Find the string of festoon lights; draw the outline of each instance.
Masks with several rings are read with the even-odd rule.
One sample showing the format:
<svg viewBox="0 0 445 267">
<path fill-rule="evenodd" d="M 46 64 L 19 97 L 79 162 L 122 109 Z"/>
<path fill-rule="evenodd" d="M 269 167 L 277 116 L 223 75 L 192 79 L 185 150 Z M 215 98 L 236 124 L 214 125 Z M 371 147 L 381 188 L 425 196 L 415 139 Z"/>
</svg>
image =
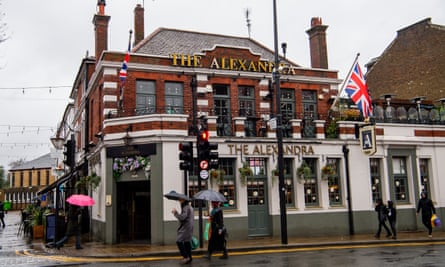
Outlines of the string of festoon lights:
<svg viewBox="0 0 445 267">
<path fill-rule="evenodd" d="M 53 89 L 64 88 L 69 88 L 73 86 L 64 85 L 60 85 L 54 86 L 49 85 L 47 86 L 37 86 L 19 87 L 0 87 L 0 90 L 21 90 L 23 95 L 28 90 L 38 90 L 47 89 L 50 94 L 53 92 Z"/>
</svg>

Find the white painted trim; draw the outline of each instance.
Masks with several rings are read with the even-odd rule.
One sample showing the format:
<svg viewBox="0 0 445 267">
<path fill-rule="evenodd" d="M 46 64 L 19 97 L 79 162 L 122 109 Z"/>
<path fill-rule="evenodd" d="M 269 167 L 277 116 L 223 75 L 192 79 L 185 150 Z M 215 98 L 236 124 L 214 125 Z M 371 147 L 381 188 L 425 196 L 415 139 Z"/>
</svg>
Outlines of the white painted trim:
<svg viewBox="0 0 445 267">
<path fill-rule="evenodd" d="M 103 88 L 106 89 L 115 89 L 119 88 L 117 86 L 117 82 L 104 82 L 103 84 Z"/>
</svg>

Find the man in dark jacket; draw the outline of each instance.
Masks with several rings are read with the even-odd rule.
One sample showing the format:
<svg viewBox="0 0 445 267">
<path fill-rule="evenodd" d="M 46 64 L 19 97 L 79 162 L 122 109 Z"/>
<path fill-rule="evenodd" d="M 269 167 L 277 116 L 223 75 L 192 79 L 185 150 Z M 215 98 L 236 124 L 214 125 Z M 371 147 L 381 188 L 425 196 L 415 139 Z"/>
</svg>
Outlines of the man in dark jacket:
<svg viewBox="0 0 445 267">
<path fill-rule="evenodd" d="M 5 224 L 4 219 L 5 216 L 4 205 L 2 201 L 0 201 L 0 222 L 2 223 L 2 227 L 5 228 Z"/>
<path fill-rule="evenodd" d="M 424 225 L 428 230 L 428 235 L 431 239 L 432 237 L 432 229 L 431 218 L 433 214 L 436 214 L 435 208 L 431 200 L 427 198 L 427 196 L 425 192 L 421 192 L 421 197 L 418 202 L 417 209 L 417 213 L 418 215 L 421 209 L 422 213 L 422 222 Z"/>
<path fill-rule="evenodd" d="M 388 200 L 388 220 L 391 228 L 392 234 L 392 238 L 395 239 L 397 238 L 396 225 L 396 209 L 393 202 L 390 200 Z"/>
<path fill-rule="evenodd" d="M 383 203 L 382 199 L 377 199 L 376 202 L 375 210 L 378 214 L 378 218 L 379 224 L 377 233 L 375 235 L 376 238 L 380 238 L 380 235 L 382 226 L 384 227 L 387 233 L 386 237 L 390 237 L 391 235 L 391 233 L 387 225 L 386 226 L 387 214 L 387 209 L 385 205 Z"/>
</svg>

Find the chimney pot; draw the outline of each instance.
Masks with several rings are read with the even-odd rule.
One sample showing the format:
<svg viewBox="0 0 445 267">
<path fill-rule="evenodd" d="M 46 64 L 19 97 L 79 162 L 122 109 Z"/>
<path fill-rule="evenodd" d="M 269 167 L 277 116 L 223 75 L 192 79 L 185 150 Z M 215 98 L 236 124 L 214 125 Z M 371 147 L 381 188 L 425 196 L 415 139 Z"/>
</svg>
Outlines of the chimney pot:
<svg viewBox="0 0 445 267">
<path fill-rule="evenodd" d="M 135 32 L 134 38 L 134 42 L 133 46 L 136 46 L 139 42 L 143 40 L 145 36 L 144 29 L 144 8 L 139 4 L 137 4 L 134 10 L 134 34 Z"/>
<path fill-rule="evenodd" d="M 313 17 L 311 20 L 311 28 L 305 32 L 309 35 L 310 48 L 311 60 L 311 67 L 316 68 L 328 69 L 327 45 L 326 38 L 326 30 L 328 26 L 322 24 L 322 19 L 319 17 Z"/>
<path fill-rule="evenodd" d="M 322 21 L 321 17 L 313 17 L 311 20 L 311 27 L 317 26 L 318 25 L 322 25 Z"/>
</svg>

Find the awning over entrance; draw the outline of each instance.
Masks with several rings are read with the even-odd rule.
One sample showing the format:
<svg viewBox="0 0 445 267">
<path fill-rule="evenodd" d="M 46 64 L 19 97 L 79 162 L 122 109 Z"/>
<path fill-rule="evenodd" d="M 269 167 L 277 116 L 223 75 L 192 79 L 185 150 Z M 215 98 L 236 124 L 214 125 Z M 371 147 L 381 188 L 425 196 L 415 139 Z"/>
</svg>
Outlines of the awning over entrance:
<svg viewBox="0 0 445 267">
<path fill-rule="evenodd" d="M 41 195 L 46 193 L 59 186 L 62 184 L 67 182 L 77 175 L 77 171 L 73 172 L 71 172 L 61 177 L 60 178 L 38 192 L 37 191 L 37 195 Z"/>
</svg>

